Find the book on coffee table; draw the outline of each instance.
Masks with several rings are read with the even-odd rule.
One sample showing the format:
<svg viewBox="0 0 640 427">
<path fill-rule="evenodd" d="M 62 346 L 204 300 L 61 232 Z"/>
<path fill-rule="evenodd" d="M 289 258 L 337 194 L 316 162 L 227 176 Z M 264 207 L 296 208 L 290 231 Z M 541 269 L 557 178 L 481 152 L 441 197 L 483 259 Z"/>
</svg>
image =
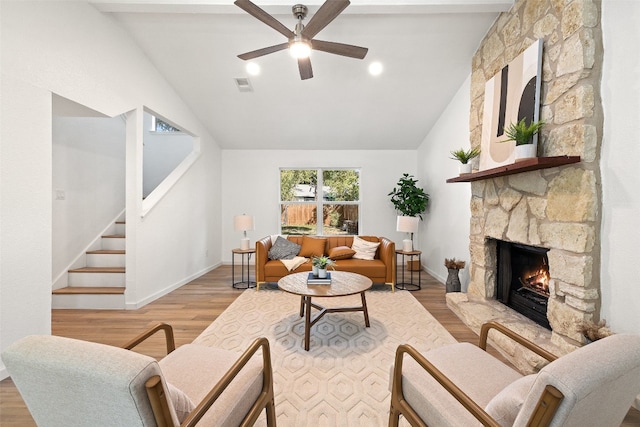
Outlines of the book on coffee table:
<svg viewBox="0 0 640 427">
<path fill-rule="evenodd" d="M 320 278 L 316 276 L 311 272 L 308 274 L 307 284 L 314 285 L 318 285 L 320 284 L 327 285 L 331 284 L 331 273 L 328 272 L 326 278 Z"/>
</svg>

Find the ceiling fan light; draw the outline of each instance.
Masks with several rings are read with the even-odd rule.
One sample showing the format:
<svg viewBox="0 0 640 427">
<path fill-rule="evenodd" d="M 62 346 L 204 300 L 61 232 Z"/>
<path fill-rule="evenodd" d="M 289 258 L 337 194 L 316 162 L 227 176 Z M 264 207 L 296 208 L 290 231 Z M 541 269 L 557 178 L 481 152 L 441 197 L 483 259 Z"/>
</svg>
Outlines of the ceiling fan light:
<svg viewBox="0 0 640 427">
<path fill-rule="evenodd" d="M 260 74 L 260 67 L 257 63 L 253 62 L 249 62 L 246 66 L 246 70 L 248 74 L 255 76 Z"/>
<path fill-rule="evenodd" d="M 296 41 L 291 44 L 289 49 L 291 56 L 297 59 L 310 57 L 311 47 L 307 42 L 303 41 Z"/>
</svg>

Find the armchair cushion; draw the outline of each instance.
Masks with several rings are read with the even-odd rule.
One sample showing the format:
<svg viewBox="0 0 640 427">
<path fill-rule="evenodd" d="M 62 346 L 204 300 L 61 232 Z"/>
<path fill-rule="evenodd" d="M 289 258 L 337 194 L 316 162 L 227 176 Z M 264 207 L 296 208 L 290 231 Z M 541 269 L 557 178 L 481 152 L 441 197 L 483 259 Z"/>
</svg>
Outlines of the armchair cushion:
<svg viewBox="0 0 640 427">
<path fill-rule="evenodd" d="M 485 407 L 502 389 L 523 376 L 471 343 L 459 343 L 438 348 L 424 353 L 425 358 L 435 365 L 442 373 L 463 389 L 465 393 L 481 407 Z M 405 355 L 402 378 L 404 397 L 425 423 L 430 426 L 480 426 L 479 421 L 472 415 L 427 372 L 411 358 Z"/>
<path fill-rule="evenodd" d="M 512 426 L 523 404 L 531 389 L 536 378 L 536 375 L 532 374 L 523 377 L 515 381 L 507 386 L 492 399 L 485 408 L 486 412 L 490 415 L 502 426 Z"/>
<path fill-rule="evenodd" d="M 280 236 L 278 236 L 275 243 L 271 247 L 268 253 L 269 259 L 275 260 L 284 259 L 291 259 L 296 256 L 300 252 L 301 246 L 291 241 Z"/>
<path fill-rule="evenodd" d="M 354 236 L 352 245 L 352 249 L 356 252 L 355 253 L 352 258 L 367 260 L 373 260 L 377 249 L 381 242 L 370 242 L 363 239 L 357 236 Z"/>
<path fill-rule="evenodd" d="M 301 247 L 299 252 L 297 255 L 301 257 L 305 257 L 309 258 L 314 257 L 319 257 L 324 255 L 326 240 L 325 238 L 312 237 L 308 236 L 304 236 L 303 238 Z"/>
<path fill-rule="evenodd" d="M 212 385 L 217 383 L 238 358 L 240 354 L 232 351 L 195 344 L 187 344 L 181 346 L 158 362 L 166 380 L 181 390 L 194 402 L 201 402 L 211 389 Z M 260 356 L 256 354 L 213 405 L 199 423 L 203 425 L 228 426 L 237 426 L 241 424 L 243 418 L 259 395 L 262 387 L 262 364 Z"/>
</svg>

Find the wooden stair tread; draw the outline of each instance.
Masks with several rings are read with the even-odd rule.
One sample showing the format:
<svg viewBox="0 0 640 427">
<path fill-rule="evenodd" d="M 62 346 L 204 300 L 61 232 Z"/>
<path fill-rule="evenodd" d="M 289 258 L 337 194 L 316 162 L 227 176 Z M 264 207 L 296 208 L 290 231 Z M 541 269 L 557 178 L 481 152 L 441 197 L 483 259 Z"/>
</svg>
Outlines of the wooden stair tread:
<svg viewBox="0 0 640 427">
<path fill-rule="evenodd" d="M 65 294 L 76 294 L 74 295 L 83 294 L 124 294 L 126 288 L 122 287 L 63 287 L 55 290 L 51 293 L 60 295 Z"/>
<path fill-rule="evenodd" d="M 116 234 L 112 235 L 103 235 L 102 238 L 125 238 L 125 235 L 123 234 Z"/>
<path fill-rule="evenodd" d="M 69 270 L 69 273 L 125 273 L 125 267 L 83 267 L 80 268 Z"/>
<path fill-rule="evenodd" d="M 85 252 L 88 254 L 125 254 L 125 250 L 94 250 L 90 251 Z"/>
</svg>

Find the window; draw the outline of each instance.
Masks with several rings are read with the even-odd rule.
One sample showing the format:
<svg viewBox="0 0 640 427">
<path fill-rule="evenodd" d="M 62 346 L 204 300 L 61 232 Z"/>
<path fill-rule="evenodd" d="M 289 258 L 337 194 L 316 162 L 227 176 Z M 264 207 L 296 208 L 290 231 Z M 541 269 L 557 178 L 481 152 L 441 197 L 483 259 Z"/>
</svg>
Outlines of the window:
<svg viewBox="0 0 640 427">
<path fill-rule="evenodd" d="M 280 200 L 281 234 L 336 235 L 358 235 L 360 178 L 360 171 L 356 169 L 280 169 Z"/>
<path fill-rule="evenodd" d="M 158 118 L 154 116 L 152 116 L 152 121 L 151 130 L 157 132 L 176 132 L 181 133 L 181 130 Z"/>
</svg>

